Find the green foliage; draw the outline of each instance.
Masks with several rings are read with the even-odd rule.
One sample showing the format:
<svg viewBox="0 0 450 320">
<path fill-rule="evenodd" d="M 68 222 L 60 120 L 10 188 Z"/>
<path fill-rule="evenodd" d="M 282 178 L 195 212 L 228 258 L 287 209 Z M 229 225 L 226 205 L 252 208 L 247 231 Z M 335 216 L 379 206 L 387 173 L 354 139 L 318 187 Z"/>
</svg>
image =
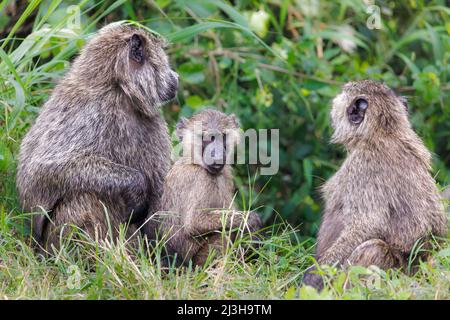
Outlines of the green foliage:
<svg viewBox="0 0 450 320">
<path fill-rule="evenodd" d="M 328 144 L 331 132 L 328 116 L 331 100 L 345 81 L 369 78 L 383 81 L 409 99 L 412 125 L 434 153 L 434 172 L 439 185 L 450 184 L 450 111 L 449 102 L 450 12 L 445 0 L 375 1 L 381 10 L 382 29 L 369 29 L 366 23 L 371 14 L 362 0 L 331 1 L 241 0 L 233 1 L 213 0 L 97 1 L 85 0 L 80 2 L 52 0 L 12 1 L 2 0 L 0 6 L 0 138 L 0 296 L 26 297 L 107 298 L 143 298 L 139 294 L 145 290 L 151 298 L 246 297 L 283 298 L 434 298 L 448 298 L 448 284 L 443 275 L 449 269 L 447 249 L 436 254 L 436 265 L 422 264 L 417 278 L 410 278 L 399 273 L 379 275 L 379 288 L 366 289 L 358 277 L 374 271 L 358 269 L 347 275 L 337 271 L 329 271 L 333 284 L 320 295 L 308 288 L 297 289 L 300 274 L 308 264 L 305 244 L 299 238 L 314 235 L 317 230 L 322 205 L 318 189 L 337 169 L 344 156 L 342 148 Z M 142 257 L 137 264 L 113 248 L 97 248 L 93 254 L 99 267 L 95 273 L 82 271 L 83 289 L 71 291 L 64 285 L 69 266 L 78 262 L 66 252 L 55 261 L 40 261 L 30 252 L 21 236 L 24 224 L 15 222 L 20 213 L 15 188 L 15 171 L 20 142 L 59 78 L 66 72 L 68 65 L 92 33 L 107 22 L 121 20 L 137 21 L 171 41 L 168 51 L 175 69 L 181 74 L 181 84 L 177 100 L 163 109 L 172 130 L 180 115 L 188 116 L 204 107 L 213 107 L 238 116 L 244 129 L 280 128 L 280 172 L 274 176 L 259 176 L 256 166 L 236 166 L 240 205 L 257 207 L 268 225 L 279 215 L 295 226 L 300 225 L 298 233 L 284 231 L 265 242 L 257 265 L 232 263 L 232 267 L 224 267 L 220 280 L 217 272 L 208 269 L 169 276 L 168 282 Z M 81 14 L 78 25 L 74 8 L 70 4 L 77 4 Z M 205 282 L 211 289 L 203 289 Z"/>
</svg>

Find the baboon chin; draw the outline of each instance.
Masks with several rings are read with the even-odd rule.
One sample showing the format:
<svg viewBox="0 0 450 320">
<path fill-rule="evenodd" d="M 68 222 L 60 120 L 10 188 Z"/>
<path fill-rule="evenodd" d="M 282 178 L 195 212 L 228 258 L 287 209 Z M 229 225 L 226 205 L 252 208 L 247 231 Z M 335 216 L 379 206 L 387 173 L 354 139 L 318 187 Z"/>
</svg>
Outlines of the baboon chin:
<svg viewBox="0 0 450 320">
<path fill-rule="evenodd" d="M 384 269 L 406 267 L 408 258 L 416 242 L 421 239 L 427 243 L 431 236 L 445 236 L 447 232 L 447 220 L 441 199 L 433 178 L 429 173 L 431 166 L 431 155 L 412 128 L 408 118 L 408 107 L 405 99 L 397 96 L 385 85 L 367 80 L 345 84 L 342 92 L 333 101 L 331 119 L 334 132 L 332 141 L 344 145 L 348 154 L 343 164 L 333 177 L 323 186 L 322 191 L 325 202 L 324 214 L 318 235 L 316 258 L 319 264 L 336 265 L 340 266 L 359 265 L 363 266 L 376 265 Z M 321 277 L 314 272 L 312 268 L 304 277 L 303 283 L 318 288 L 323 286 Z"/>
<path fill-rule="evenodd" d="M 17 177 L 17 185 L 23 210 L 41 212 L 46 211 L 50 219 L 40 213 L 33 217 L 33 236 L 44 249 L 49 249 L 51 245 L 58 247 L 60 238 L 68 228 L 62 226 L 73 225 L 82 229 L 91 237 L 105 238 L 108 230 L 112 230 L 115 239 L 120 224 L 128 224 L 130 235 L 150 212 L 157 210 L 162 192 L 163 180 L 169 168 L 171 147 L 166 123 L 160 114 L 159 107 L 176 96 L 178 85 L 178 76 L 170 67 L 167 57 L 163 49 L 164 41 L 142 29 L 126 25 L 111 24 L 103 28 L 86 44 L 66 75 L 57 85 L 21 144 Z"/>
<path fill-rule="evenodd" d="M 227 155 L 237 142 L 239 126 L 234 115 L 227 115 L 218 111 L 207 109 L 188 119 L 182 118 L 178 124 L 176 130 L 183 147 L 183 155 L 174 164 L 168 173 L 164 185 L 161 207 L 161 211 L 151 216 L 151 221 L 147 226 L 147 233 L 153 236 L 156 232 L 165 242 L 169 256 L 178 255 L 177 264 L 188 264 L 191 260 L 194 265 L 203 265 L 206 261 L 210 250 L 216 250 L 220 254 L 224 249 L 228 241 L 232 241 L 236 235 L 238 230 L 245 232 L 254 232 L 261 228 L 262 224 L 259 215 L 255 212 L 244 212 L 236 210 L 232 205 L 234 190 L 233 178 L 230 165 L 227 161 Z"/>
</svg>

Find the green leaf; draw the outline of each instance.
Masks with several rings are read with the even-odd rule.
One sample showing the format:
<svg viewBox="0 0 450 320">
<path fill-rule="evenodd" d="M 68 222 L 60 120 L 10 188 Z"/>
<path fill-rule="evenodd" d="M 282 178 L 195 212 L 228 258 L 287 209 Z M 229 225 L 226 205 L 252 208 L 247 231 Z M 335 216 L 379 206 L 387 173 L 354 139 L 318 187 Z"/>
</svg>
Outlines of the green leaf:
<svg viewBox="0 0 450 320">
<path fill-rule="evenodd" d="M 10 150 L 7 147 L 1 140 L 0 143 L 0 171 L 6 171 L 13 165 L 14 165 L 13 157 Z"/>
<path fill-rule="evenodd" d="M 235 28 L 228 24 L 223 23 L 219 22 L 202 22 L 182 29 L 166 36 L 167 39 L 172 42 L 178 42 L 191 39 L 193 37 L 207 30 L 218 28 Z"/>
<path fill-rule="evenodd" d="M 196 109 L 204 105 L 204 102 L 202 98 L 197 95 L 192 95 L 194 96 L 188 96 L 190 97 L 186 98 L 186 104 L 193 108 L 194 109 Z"/>
<path fill-rule="evenodd" d="M 411 71 L 411 72 L 415 77 L 420 71 L 420 69 L 405 55 L 401 53 L 398 53 L 397 56 L 400 57 Z"/>
<path fill-rule="evenodd" d="M 31 14 L 38 6 L 40 4 L 41 0 L 32 0 L 28 5 L 25 10 L 20 16 L 17 22 L 16 22 L 6 38 L 0 48 L 2 48 L 3 49 L 11 38 L 20 27 Z"/>
<path fill-rule="evenodd" d="M 232 19 L 238 24 L 246 28 L 249 28 L 249 26 L 246 19 L 235 9 L 234 8 L 223 1 L 217 0 L 202 0 L 201 2 L 209 3 L 213 4 L 222 10 Z"/>
<path fill-rule="evenodd" d="M 438 252 L 437 256 L 440 257 L 441 257 L 445 258 L 450 257 L 450 247 L 449 247 L 447 248 L 446 248 Z"/>
<path fill-rule="evenodd" d="M 205 80 L 204 71 L 203 73 L 204 67 L 205 66 L 201 64 L 185 63 L 178 68 L 178 72 L 182 79 L 184 81 L 190 84 L 198 84 L 204 81 Z"/>
<path fill-rule="evenodd" d="M 284 296 L 285 299 L 288 300 L 292 300 L 296 298 L 297 288 L 294 286 L 292 286 L 288 288 Z"/>
<path fill-rule="evenodd" d="M 238 24 L 226 21 L 213 21 L 210 18 L 209 21 L 201 22 L 170 34 L 164 36 L 170 41 L 173 42 L 179 42 L 184 40 L 188 40 L 200 33 L 210 29 L 217 29 L 221 28 L 228 29 L 235 29 L 240 31 L 247 35 L 252 37 L 260 44 L 275 56 L 281 60 L 283 60 L 281 56 L 277 53 L 268 45 L 262 40 L 253 32 L 248 28 Z"/>
<path fill-rule="evenodd" d="M 312 174 L 313 168 L 311 160 L 307 159 L 304 159 L 303 162 L 303 170 L 305 178 L 307 181 L 308 186 L 311 187 L 312 185 L 312 179 L 313 181 Z"/>
</svg>

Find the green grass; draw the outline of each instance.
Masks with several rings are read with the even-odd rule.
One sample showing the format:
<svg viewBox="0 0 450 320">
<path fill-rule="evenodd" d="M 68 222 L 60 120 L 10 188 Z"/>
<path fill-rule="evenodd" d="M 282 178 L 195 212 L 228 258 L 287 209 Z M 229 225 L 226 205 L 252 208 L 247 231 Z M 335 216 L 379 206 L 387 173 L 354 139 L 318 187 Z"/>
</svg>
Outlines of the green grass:
<svg viewBox="0 0 450 320">
<path fill-rule="evenodd" d="M 135 1 L 134 7 L 124 0 L 84 1 L 80 2 L 80 28 L 68 27 L 72 18 L 66 9 L 70 1 L 48 0 L 18 1 L 26 4 L 14 21 L 4 13 L 12 1 L 4 0 L 0 2 L 0 95 L 0 299 L 181 299 L 216 298 L 307 299 L 449 299 L 450 262 L 449 237 L 434 249 L 429 260 L 420 263 L 417 274 L 409 275 L 393 270 L 386 272 L 355 267 L 346 272 L 328 268 L 322 271 L 328 280 L 325 290 L 320 294 L 309 288 L 300 288 L 300 281 L 306 268 L 313 264 L 312 254 L 322 206 L 318 188 L 339 166 L 343 157 L 342 149 L 328 144 L 331 133 L 328 118 L 330 101 L 345 81 L 370 77 L 385 82 L 410 99 L 412 124 L 434 155 L 432 171 L 441 187 L 450 183 L 450 130 L 449 77 L 450 37 L 449 10 L 444 0 L 399 2 L 377 1 L 385 10 L 382 16 L 383 30 L 370 30 L 365 27 L 367 12 L 362 0 L 318 1 L 320 8 L 313 16 L 298 2 L 282 1 L 237 1 L 233 8 L 228 1 L 150 1 Z M 84 239 L 82 246 L 64 246 L 53 258 L 43 258 L 32 251 L 26 223 L 28 216 L 20 211 L 15 186 L 15 173 L 20 142 L 59 78 L 90 35 L 108 21 L 135 20 L 170 39 L 169 55 L 181 78 L 178 100 L 163 109 L 171 129 L 180 115 L 187 116 L 204 107 L 213 107 L 237 114 L 244 128 L 281 128 L 280 172 L 272 178 L 254 175 L 255 167 L 237 166 L 238 208 L 257 207 L 268 227 L 268 235 L 255 250 L 253 259 L 243 260 L 238 249 L 248 241 L 242 238 L 224 255 L 202 269 L 170 268 L 163 273 L 158 262 L 151 261 L 143 247 L 131 254 L 125 250 L 124 239 L 113 245 Z M 249 18 L 260 9 L 268 19 L 259 27 L 250 24 Z M 354 52 L 344 51 L 335 38 L 344 38 L 355 45 Z M 351 28 L 350 34 L 341 31 L 342 25 Z"/>
<path fill-rule="evenodd" d="M 416 275 L 408 276 L 397 270 L 382 271 L 376 268 L 353 267 L 346 272 L 329 267 L 322 270 L 327 284 L 321 294 L 309 287 L 301 287 L 300 282 L 304 272 L 312 263 L 310 241 L 300 242 L 295 231 L 289 225 L 281 223 L 267 230 L 267 237 L 255 248 L 255 243 L 245 238 L 241 238 L 228 248 L 224 256 L 212 258 L 204 268 L 161 267 L 159 244 L 151 251 L 154 258 L 152 262 L 142 243 L 137 250 L 126 250 L 125 240 L 121 236 L 117 243 L 95 241 L 84 239 L 76 244 L 63 243 L 62 247 L 50 259 L 35 254 L 29 246 L 31 240 L 16 233 L 23 219 L 3 211 L 0 217 L 0 298 L 5 299 L 299 299 L 450 299 L 449 285 L 450 255 L 449 249 L 438 248 L 429 260 L 420 264 Z M 244 259 L 241 249 L 250 245 L 254 246 Z"/>
</svg>

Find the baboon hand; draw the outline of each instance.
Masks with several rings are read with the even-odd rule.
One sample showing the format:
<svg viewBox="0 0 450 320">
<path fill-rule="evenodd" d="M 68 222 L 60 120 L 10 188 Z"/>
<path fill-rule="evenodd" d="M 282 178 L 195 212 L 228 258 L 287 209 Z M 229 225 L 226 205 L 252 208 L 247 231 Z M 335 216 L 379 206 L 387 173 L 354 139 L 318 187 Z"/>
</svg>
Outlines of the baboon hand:
<svg viewBox="0 0 450 320">
<path fill-rule="evenodd" d="M 147 183 L 144 175 L 137 171 L 127 182 L 125 186 L 122 194 L 124 202 L 125 202 L 127 222 L 135 223 L 142 220 L 146 217 L 149 205 L 148 200 L 147 187 Z"/>
</svg>

